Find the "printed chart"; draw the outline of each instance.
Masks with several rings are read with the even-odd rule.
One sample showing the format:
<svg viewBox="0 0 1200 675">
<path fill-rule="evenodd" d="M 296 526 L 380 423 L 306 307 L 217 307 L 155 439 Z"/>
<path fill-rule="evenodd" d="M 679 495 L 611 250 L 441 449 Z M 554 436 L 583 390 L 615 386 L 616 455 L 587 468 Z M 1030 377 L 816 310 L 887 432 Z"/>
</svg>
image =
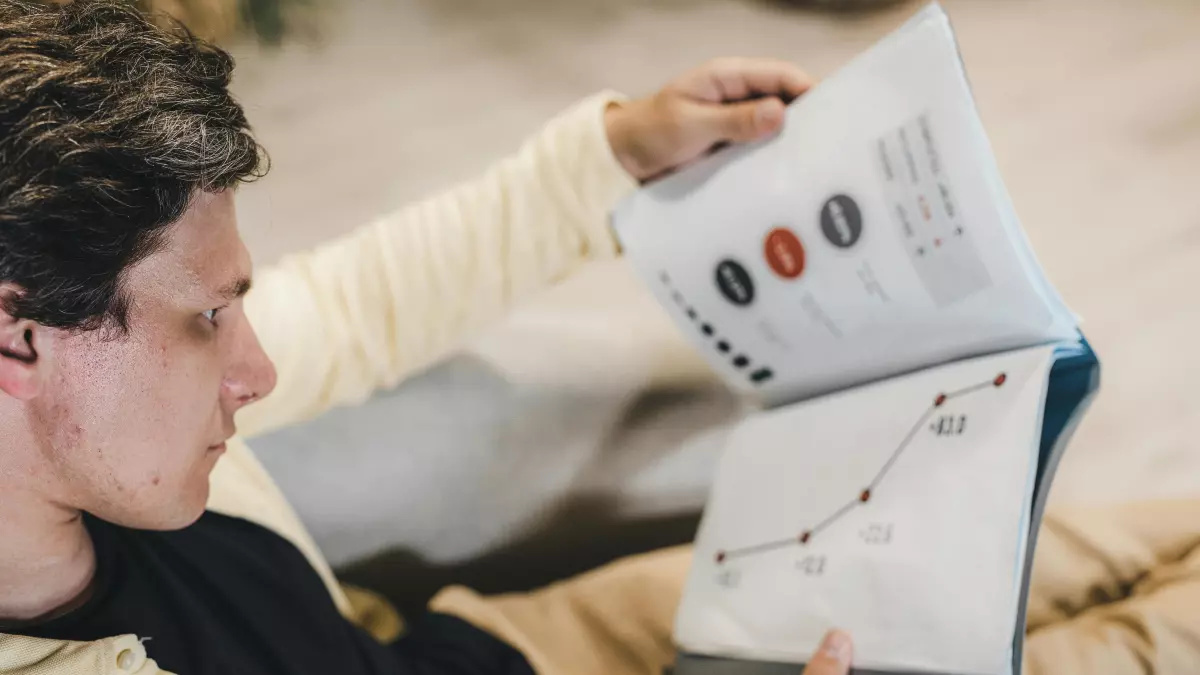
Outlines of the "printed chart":
<svg viewBox="0 0 1200 675">
<path fill-rule="evenodd" d="M 1043 397 L 1051 354 L 1041 347 L 947 365 L 756 415 L 732 430 L 696 542 L 696 554 L 677 621 L 676 640 L 698 652 L 802 663 L 829 627 L 842 627 L 855 634 L 857 663 L 865 669 L 994 674 L 1004 664 L 1016 617 L 1018 575 L 1023 559 Z"/>
<path fill-rule="evenodd" d="M 882 180 L 888 208 L 899 227 L 902 239 L 918 276 L 939 308 L 952 304 L 990 287 L 992 282 L 966 226 L 957 197 L 951 187 L 951 178 L 945 169 L 930 115 L 924 113 L 876 141 L 877 164 Z"/>
<path fill-rule="evenodd" d="M 737 558 L 759 554 L 795 545 L 807 546 L 821 532 L 834 525 L 855 508 L 868 504 L 891 470 L 936 411 L 956 399 L 991 388 L 1000 388 L 1007 380 L 1007 374 L 1001 373 L 991 380 L 948 393 L 940 393 L 934 397 L 931 405 L 917 420 L 867 486 L 857 495 L 812 527 L 801 531 L 799 535 L 741 547 L 729 550 L 719 550 L 715 555 L 715 562 L 720 565 Z M 929 431 L 939 436 L 962 435 L 966 430 L 967 414 L 943 415 L 929 426 Z M 891 537 L 891 525 L 876 527 L 873 535 L 866 537 L 878 544 Z"/>
</svg>

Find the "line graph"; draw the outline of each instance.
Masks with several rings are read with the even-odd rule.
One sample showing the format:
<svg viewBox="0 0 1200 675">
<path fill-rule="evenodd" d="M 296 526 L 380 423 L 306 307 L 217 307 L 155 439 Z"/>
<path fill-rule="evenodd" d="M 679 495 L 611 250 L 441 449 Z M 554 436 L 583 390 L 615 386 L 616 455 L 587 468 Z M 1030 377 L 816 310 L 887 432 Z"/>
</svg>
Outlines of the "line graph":
<svg viewBox="0 0 1200 675">
<path fill-rule="evenodd" d="M 1001 372 L 992 379 L 954 391 L 939 393 L 930 406 L 919 417 L 872 479 L 854 499 L 848 501 L 810 528 L 802 530 L 799 535 L 716 552 L 715 561 L 718 566 L 733 560 L 794 546 L 805 546 L 811 543 L 816 536 L 836 523 L 853 510 L 869 503 L 894 466 L 907 450 L 922 428 L 938 410 L 951 401 L 980 391 L 1002 387 L 1007 380 L 1007 373 Z M 940 434 L 946 429 L 940 423 L 933 428 Z M 961 433 L 966 418 L 960 420 L 957 433 Z M 954 433 L 953 421 L 950 422 L 950 433 Z"/>
</svg>

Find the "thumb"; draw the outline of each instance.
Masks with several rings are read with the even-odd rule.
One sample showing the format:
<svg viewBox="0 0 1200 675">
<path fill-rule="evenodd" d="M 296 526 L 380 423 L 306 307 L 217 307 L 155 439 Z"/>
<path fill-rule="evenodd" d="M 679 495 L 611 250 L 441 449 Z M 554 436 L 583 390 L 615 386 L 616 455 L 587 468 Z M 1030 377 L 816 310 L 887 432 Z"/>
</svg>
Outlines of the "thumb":
<svg viewBox="0 0 1200 675">
<path fill-rule="evenodd" d="M 803 675 L 848 675 L 853 655 L 853 649 L 850 636 L 845 632 L 838 630 L 832 630 L 825 637 L 823 641 L 804 670 Z"/>
<path fill-rule="evenodd" d="M 782 125 L 785 109 L 783 102 L 775 96 L 756 100 L 733 103 L 717 104 L 707 104 L 703 106 L 700 122 L 707 132 L 714 136 L 714 141 L 745 142 L 757 140 L 777 131 Z"/>
</svg>

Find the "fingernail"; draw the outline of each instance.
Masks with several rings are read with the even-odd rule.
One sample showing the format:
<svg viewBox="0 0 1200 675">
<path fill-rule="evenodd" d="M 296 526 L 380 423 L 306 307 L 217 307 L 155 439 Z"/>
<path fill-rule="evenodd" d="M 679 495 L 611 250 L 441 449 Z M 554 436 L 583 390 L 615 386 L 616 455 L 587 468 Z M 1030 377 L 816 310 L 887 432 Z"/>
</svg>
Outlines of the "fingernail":
<svg viewBox="0 0 1200 675">
<path fill-rule="evenodd" d="M 842 631 L 834 629 L 827 633 L 823 640 L 820 650 L 827 657 L 835 660 L 840 664 L 849 664 L 852 658 L 852 645 L 851 640 L 848 634 Z"/>
</svg>

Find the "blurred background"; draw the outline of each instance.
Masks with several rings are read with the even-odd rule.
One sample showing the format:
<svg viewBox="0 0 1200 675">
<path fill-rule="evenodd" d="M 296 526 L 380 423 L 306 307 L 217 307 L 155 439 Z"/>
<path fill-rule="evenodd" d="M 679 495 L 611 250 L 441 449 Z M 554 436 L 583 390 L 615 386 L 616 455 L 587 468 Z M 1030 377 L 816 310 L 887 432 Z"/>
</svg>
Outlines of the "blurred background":
<svg viewBox="0 0 1200 675">
<path fill-rule="evenodd" d="M 725 428 L 739 413 L 738 403 L 714 379 L 622 263 L 598 265 L 524 307 L 449 361 L 356 409 L 343 410 L 252 443 L 331 559 L 349 578 L 381 588 L 404 608 L 414 608 L 444 582 L 466 582 L 486 592 L 530 587 L 630 552 L 690 539 Z M 718 55 L 777 56 L 824 76 L 907 18 L 919 2 L 771 2 L 751 0 L 152 0 L 222 40 L 240 60 L 234 87 L 273 160 L 272 173 L 239 195 L 243 232 L 260 265 L 349 230 L 383 213 L 475 175 L 570 103 L 600 88 L 644 95 L 688 67 Z M 1192 349 L 1200 324 L 1200 129 L 1200 3 L 1192 0 L 946 0 L 987 128 L 1019 213 L 1048 274 L 1076 311 L 1105 364 L 1103 392 L 1069 450 L 1052 499 L 1072 503 L 1200 495 L 1200 352 Z"/>
</svg>

